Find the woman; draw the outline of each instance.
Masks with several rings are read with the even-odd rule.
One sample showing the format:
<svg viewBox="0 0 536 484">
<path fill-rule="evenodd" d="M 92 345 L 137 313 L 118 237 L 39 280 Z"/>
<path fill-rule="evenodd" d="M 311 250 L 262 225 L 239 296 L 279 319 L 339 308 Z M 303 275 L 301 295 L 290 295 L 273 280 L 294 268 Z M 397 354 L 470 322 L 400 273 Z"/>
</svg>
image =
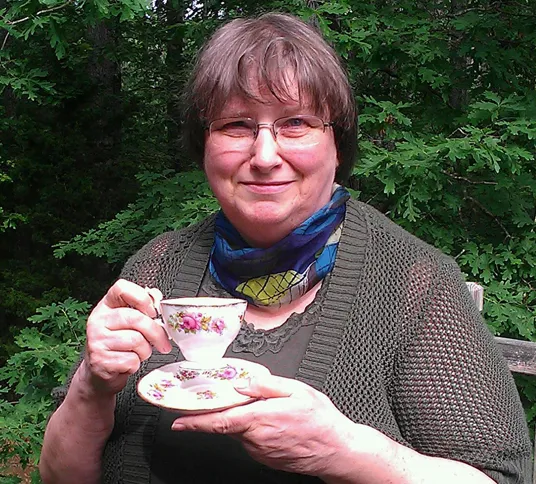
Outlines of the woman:
<svg viewBox="0 0 536 484">
<path fill-rule="evenodd" d="M 479 315 L 454 262 L 401 229 L 368 206 L 352 200 L 341 186 L 351 171 L 355 155 L 356 123 L 351 88 L 334 52 L 313 28 L 290 16 L 271 14 L 254 19 L 236 20 L 219 29 L 201 52 L 189 88 L 186 130 L 193 155 L 199 159 L 223 212 L 191 228 L 157 237 L 129 260 L 120 279 L 94 309 L 88 321 L 86 352 L 47 427 L 40 466 L 44 483 L 294 482 L 411 483 L 415 482 L 518 483 L 530 480 L 530 444 L 520 402 L 508 369 Z M 147 404 L 136 396 L 136 382 L 147 372 L 180 358 L 154 320 L 153 298 L 199 295 L 236 296 L 249 299 L 246 323 L 227 354 L 268 365 L 274 376 L 238 390 L 260 399 L 248 405 L 198 416 L 181 417 Z"/>
</svg>

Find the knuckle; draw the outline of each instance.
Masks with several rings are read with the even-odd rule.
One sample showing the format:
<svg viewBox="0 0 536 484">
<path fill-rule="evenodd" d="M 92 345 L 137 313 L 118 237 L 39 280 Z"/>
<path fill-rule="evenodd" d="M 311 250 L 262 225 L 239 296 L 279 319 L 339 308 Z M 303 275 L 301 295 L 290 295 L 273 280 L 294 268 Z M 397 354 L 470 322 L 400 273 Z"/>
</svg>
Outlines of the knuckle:
<svg viewBox="0 0 536 484">
<path fill-rule="evenodd" d="M 88 357 L 90 361 L 94 360 L 96 355 L 100 353 L 101 353 L 101 348 L 97 341 L 91 338 L 88 338 L 86 344 L 86 352 Z"/>
<path fill-rule="evenodd" d="M 131 348 L 136 348 L 142 345 L 145 341 L 145 339 L 142 334 L 137 331 L 132 331 L 129 336 L 130 341 L 129 342 Z"/>
<path fill-rule="evenodd" d="M 94 340 L 99 338 L 102 333 L 103 329 L 102 325 L 100 325 L 94 320 L 88 320 L 88 322 L 86 328 L 86 334 L 88 342 L 90 342 Z"/>
<path fill-rule="evenodd" d="M 231 433 L 231 426 L 230 422 L 226 419 L 225 418 L 221 418 L 216 420 L 212 423 L 212 431 L 217 434 L 224 434 Z"/>
<path fill-rule="evenodd" d="M 109 289 L 108 294 L 116 298 L 121 299 L 122 299 L 122 297 L 127 291 L 125 284 L 126 281 L 120 280 L 119 280 Z"/>
<path fill-rule="evenodd" d="M 144 361 L 148 359 L 152 356 L 152 349 L 149 344 L 144 344 L 140 351 L 140 358 L 143 362 Z"/>
<path fill-rule="evenodd" d="M 136 354 L 132 353 L 127 353 L 122 356 L 120 361 L 116 361 L 114 365 L 113 373 L 124 374 L 133 374 L 139 369 L 140 365 L 140 359 Z"/>
<path fill-rule="evenodd" d="M 135 357 L 133 357 L 132 360 L 128 366 L 126 373 L 131 374 L 132 374 L 136 373 L 139 369 L 141 365 L 141 362 L 139 358 Z"/>
<path fill-rule="evenodd" d="M 125 289 L 129 284 L 129 283 L 126 279 L 120 278 L 111 286 L 110 290 L 116 289 L 114 290 L 124 291 Z"/>
<path fill-rule="evenodd" d="M 124 295 L 132 291 L 134 284 L 131 282 L 124 279 L 119 279 L 109 288 L 105 297 L 106 300 L 114 300 L 112 301 L 123 300 Z"/>
</svg>

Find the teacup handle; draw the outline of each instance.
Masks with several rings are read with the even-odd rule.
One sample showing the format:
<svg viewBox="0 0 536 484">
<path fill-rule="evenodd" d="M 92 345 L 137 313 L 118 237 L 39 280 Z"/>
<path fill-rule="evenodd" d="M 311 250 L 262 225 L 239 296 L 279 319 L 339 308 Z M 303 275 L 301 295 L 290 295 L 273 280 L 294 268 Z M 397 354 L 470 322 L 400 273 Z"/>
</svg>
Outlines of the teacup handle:
<svg viewBox="0 0 536 484">
<path fill-rule="evenodd" d="M 158 310 L 157 313 L 158 315 L 154 318 L 153 319 L 157 324 L 163 328 L 169 340 L 172 340 L 172 338 L 168 330 L 166 325 L 161 318 L 160 313 Z"/>
<path fill-rule="evenodd" d="M 156 317 L 152 318 L 157 324 L 163 328 L 169 340 L 173 340 L 168 330 L 166 325 L 162 319 L 161 313 L 162 315 L 161 307 L 160 303 L 155 300 L 154 296 L 153 296 L 149 287 L 145 286 L 145 288 L 144 288 L 153 302 L 153 306 L 156 312 Z"/>
</svg>

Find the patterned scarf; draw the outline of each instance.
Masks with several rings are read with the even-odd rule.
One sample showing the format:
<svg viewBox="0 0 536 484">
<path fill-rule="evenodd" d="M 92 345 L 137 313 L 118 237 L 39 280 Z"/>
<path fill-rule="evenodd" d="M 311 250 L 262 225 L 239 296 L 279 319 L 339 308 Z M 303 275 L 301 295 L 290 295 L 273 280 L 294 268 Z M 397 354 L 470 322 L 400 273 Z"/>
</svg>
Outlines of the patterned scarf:
<svg viewBox="0 0 536 484">
<path fill-rule="evenodd" d="M 236 297 L 244 299 L 257 306 L 281 306 L 299 298 L 320 281 L 333 269 L 346 210 L 346 202 L 351 196 L 342 186 L 337 186 L 329 202 L 276 244 L 266 249 L 250 247 L 220 210 L 215 220 L 215 235 L 209 263 L 210 273 L 225 290 Z"/>
</svg>

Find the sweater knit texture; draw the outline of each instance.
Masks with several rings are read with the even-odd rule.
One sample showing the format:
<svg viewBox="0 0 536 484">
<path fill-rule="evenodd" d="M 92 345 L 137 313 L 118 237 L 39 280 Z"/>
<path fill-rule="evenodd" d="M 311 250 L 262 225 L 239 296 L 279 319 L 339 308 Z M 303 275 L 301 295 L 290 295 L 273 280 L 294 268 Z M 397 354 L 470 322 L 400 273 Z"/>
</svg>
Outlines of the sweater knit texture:
<svg viewBox="0 0 536 484">
<path fill-rule="evenodd" d="M 317 294 L 319 314 L 304 357 L 298 368 L 297 379 L 325 393 L 343 414 L 355 422 L 371 426 L 396 441 L 426 455 L 462 461 L 481 470 L 498 483 L 527 484 L 531 483 L 531 447 L 523 411 L 514 382 L 502 356 L 471 298 L 456 263 L 450 258 L 410 234 L 368 205 L 349 200 L 335 266 L 322 291 Z M 163 234 L 147 244 L 127 262 L 121 276 L 143 286 L 158 287 L 166 297 L 197 296 L 203 280 L 213 239 L 213 216 L 203 222 L 181 231 Z M 154 354 L 130 380 L 117 399 L 115 427 L 103 455 L 103 483 L 147 484 L 150 480 L 149 462 L 160 410 L 140 399 L 136 393 L 137 381 L 151 370 L 177 360 L 176 351 L 168 355 Z M 61 399 L 66 386 L 57 396 Z"/>
</svg>

